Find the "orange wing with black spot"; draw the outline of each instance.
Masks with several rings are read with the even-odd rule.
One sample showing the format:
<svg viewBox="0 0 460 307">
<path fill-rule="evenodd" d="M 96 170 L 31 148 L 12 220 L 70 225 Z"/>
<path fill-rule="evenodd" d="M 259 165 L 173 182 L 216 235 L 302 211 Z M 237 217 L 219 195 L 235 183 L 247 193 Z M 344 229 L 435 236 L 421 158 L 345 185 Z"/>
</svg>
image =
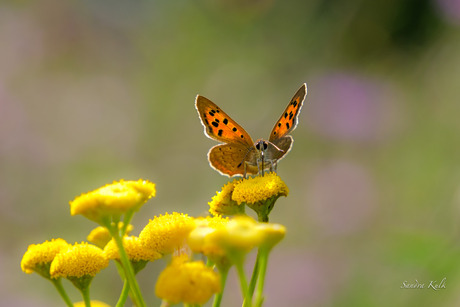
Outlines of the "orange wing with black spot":
<svg viewBox="0 0 460 307">
<path fill-rule="evenodd" d="M 273 128 L 270 134 L 269 141 L 273 142 L 279 139 L 288 134 L 296 128 L 298 121 L 298 117 L 305 98 L 307 94 L 307 87 L 305 82 L 296 93 L 293 97 L 283 113 Z"/>
<path fill-rule="evenodd" d="M 247 149 L 255 145 L 248 133 L 229 116 L 210 100 L 202 96 L 198 95 L 195 102 L 197 110 L 203 126 L 204 126 L 204 133 L 210 138 L 221 142 L 233 144 L 239 144 L 244 145 Z"/>
</svg>

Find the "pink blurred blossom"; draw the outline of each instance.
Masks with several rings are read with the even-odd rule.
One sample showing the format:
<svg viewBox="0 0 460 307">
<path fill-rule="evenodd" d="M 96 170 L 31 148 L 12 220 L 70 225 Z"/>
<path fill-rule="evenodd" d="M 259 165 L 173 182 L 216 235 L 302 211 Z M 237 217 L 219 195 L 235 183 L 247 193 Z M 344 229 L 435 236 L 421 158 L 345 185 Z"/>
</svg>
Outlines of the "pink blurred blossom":
<svg viewBox="0 0 460 307">
<path fill-rule="evenodd" d="M 395 103 L 395 97 L 390 87 L 377 80 L 373 80 L 364 76 L 338 72 L 321 76 L 309 84 L 308 111 L 306 121 L 313 131 L 326 138 L 341 141 L 365 142 L 382 140 L 394 128 L 400 115 L 400 110 Z"/>
<path fill-rule="evenodd" d="M 460 25 L 460 0 L 437 0 L 436 2 L 441 12 L 445 16 L 448 21 L 457 25 Z"/>
</svg>

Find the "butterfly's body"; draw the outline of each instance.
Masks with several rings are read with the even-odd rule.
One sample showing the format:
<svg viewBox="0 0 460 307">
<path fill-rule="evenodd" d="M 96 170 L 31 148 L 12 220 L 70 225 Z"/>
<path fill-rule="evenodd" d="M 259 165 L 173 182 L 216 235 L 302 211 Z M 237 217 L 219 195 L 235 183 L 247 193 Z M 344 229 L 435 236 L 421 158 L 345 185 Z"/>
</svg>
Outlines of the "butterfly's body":
<svg viewBox="0 0 460 307">
<path fill-rule="evenodd" d="M 198 95 L 196 99 L 196 107 L 202 123 L 205 128 L 204 132 L 209 137 L 218 141 L 225 143 L 212 147 L 208 153 L 208 158 L 211 166 L 222 174 L 232 177 L 239 175 L 246 177 L 246 174 L 263 174 L 265 169 L 272 171 L 276 171 L 277 162 L 285 156 L 292 146 L 293 140 L 288 133 L 295 129 L 302 104 L 307 92 L 306 83 L 297 92 L 291 100 L 284 112 L 273 128 L 268 141 L 260 139 L 254 143 L 248 133 L 216 105 L 208 99 L 202 96 Z"/>
</svg>

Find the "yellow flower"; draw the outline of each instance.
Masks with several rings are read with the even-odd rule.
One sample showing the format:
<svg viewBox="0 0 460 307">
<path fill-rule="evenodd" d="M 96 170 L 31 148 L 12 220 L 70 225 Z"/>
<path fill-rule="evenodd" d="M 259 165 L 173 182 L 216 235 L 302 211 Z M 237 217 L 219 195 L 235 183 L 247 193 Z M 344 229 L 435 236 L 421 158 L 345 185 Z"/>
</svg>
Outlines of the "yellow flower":
<svg viewBox="0 0 460 307">
<path fill-rule="evenodd" d="M 216 244 L 213 240 L 210 240 L 211 234 L 218 229 L 224 229 L 230 220 L 227 218 L 223 218 L 220 216 L 213 216 L 215 217 L 198 218 L 196 219 L 197 223 L 197 227 L 190 233 L 187 239 L 187 242 L 191 250 L 196 253 L 202 253 L 207 256 L 223 256 L 225 252 L 220 245 Z"/>
<path fill-rule="evenodd" d="M 103 302 L 95 300 L 91 300 L 91 307 L 109 307 L 111 306 Z M 73 304 L 74 307 L 85 307 L 85 302 L 81 301 Z"/>
<path fill-rule="evenodd" d="M 244 206 L 240 206 L 237 202 L 232 199 L 232 196 L 235 185 L 241 181 L 237 179 L 229 182 L 223 186 L 221 191 L 217 192 L 215 196 L 213 196 L 212 201 L 208 203 L 210 207 L 209 212 L 213 215 L 235 215 L 239 214 L 244 213 Z"/>
<path fill-rule="evenodd" d="M 131 210 L 137 210 L 150 198 L 155 196 L 156 191 L 153 183 L 141 179 L 137 181 L 126 181 L 122 180 L 109 184 L 90 192 L 81 195 L 70 202 L 71 211 L 71 215 L 81 214 L 89 219 L 100 223 L 103 218 L 110 216 L 119 216 Z"/>
<path fill-rule="evenodd" d="M 220 279 L 219 274 L 215 272 L 201 261 L 189 262 L 185 262 L 183 257 L 175 257 L 172 262 L 159 276 L 156 284 L 155 291 L 157 296 L 173 304 L 181 302 L 188 304 L 205 304 L 214 293 L 220 292 Z"/>
<path fill-rule="evenodd" d="M 208 235 L 208 240 L 214 244 L 219 246 L 228 253 L 247 253 L 254 247 L 259 245 L 261 241 L 261 237 L 257 227 L 257 222 L 248 216 L 237 216 L 229 221 L 226 226 L 218 229 Z"/>
<path fill-rule="evenodd" d="M 134 236 L 124 236 L 123 239 L 123 245 L 128 256 L 131 261 L 153 261 L 157 259 L 161 258 L 161 254 L 153 250 L 145 248 L 141 243 L 139 238 Z M 113 238 L 104 248 L 104 252 L 107 258 L 116 260 L 120 259 L 118 248 Z"/>
<path fill-rule="evenodd" d="M 187 236 L 195 227 L 195 223 L 194 219 L 186 214 L 175 213 L 162 215 L 151 220 L 149 222 L 141 232 L 139 237 L 145 247 L 154 251 L 158 252 L 163 255 L 171 253 L 182 245 Z"/>
<path fill-rule="evenodd" d="M 201 217 L 195 218 L 196 226 L 199 227 L 206 227 L 215 228 L 215 229 L 223 227 L 227 224 L 230 219 L 227 217 L 223 217 L 220 215 L 214 215 L 216 216 L 211 216 Z"/>
<path fill-rule="evenodd" d="M 239 204 L 243 203 L 250 204 L 254 204 L 259 202 L 263 202 L 273 197 L 277 198 L 281 196 L 287 196 L 289 192 L 286 185 L 277 174 L 272 172 L 262 176 L 251 177 L 247 179 L 243 179 L 240 183 L 236 184 L 232 196 L 233 200 Z"/>
<path fill-rule="evenodd" d="M 111 239 L 112 238 L 107 228 L 102 226 L 97 226 L 99 227 L 94 228 L 87 237 L 87 240 L 92 243 L 101 248 L 104 248 L 105 246 Z M 130 233 L 132 231 L 133 227 L 132 225 L 128 225 L 126 231 L 126 235 Z M 119 222 L 118 227 L 120 230 L 123 226 L 123 222 Z"/>
<path fill-rule="evenodd" d="M 29 274 L 34 272 L 38 273 L 46 278 L 50 278 L 50 274 L 49 271 L 51 263 L 55 257 L 61 250 L 66 249 L 71 245 L 64 240 L 60 238 L 56 239 L 53 239 L 40 244 L 31 244 L 28 248 L 22 259 L 21 263 L 21 267 L 23 271 Z"/>
<path fill-rule="evenodd" d="M 278 243 L 284 238 L 287 229 L 283 225 L 274 223 L 258 223 L 257 229 L 261 238 L 260 246 L 261 248 L 270 249 Z"/>
<path fill-rule="evenodd" d="M 108 266 L 109 261 L 101 249 L 96 246 L 83 242 L 81 244 L 77 243 L 66 249 L 58 253 L 51 264 L 50 272 L 52 278 L 65 277 L 63 278 L 75 277 L 79 278 L 87 275 L 94 276 L 101 270 Z"/>
</svg>

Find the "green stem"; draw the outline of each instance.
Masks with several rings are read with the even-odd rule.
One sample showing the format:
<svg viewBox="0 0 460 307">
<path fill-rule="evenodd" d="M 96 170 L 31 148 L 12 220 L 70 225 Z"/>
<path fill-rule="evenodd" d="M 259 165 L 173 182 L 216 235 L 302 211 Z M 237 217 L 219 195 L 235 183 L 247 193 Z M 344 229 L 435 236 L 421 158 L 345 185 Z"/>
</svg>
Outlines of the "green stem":
<svg viewBox="0 0 460 307">
<path fill-rule="evenodd" d="M 259 267 L 259 263 L 260 251 L 258 251 L 257 257 L 255 262 L 253 271 L 251 279 L 248 290 L 249 294 L 250 297 L 252 298 L 258 278 Z"/>
<path fill-rule="evenodd" d="M 120 256 L 120 260 L 124 269 L 125 277 L 129 285 L 135 305 L 139 307 L 144 307 L 146 306 L 139 288 L 134 272 L 133 268 L 130 262 L 125 250 L 123 246 L 122 239 L 119 234 L 118 229 L 118 225 L 115 225 L 113 228 L 109 223 L 105 225 L 109 230 L 117 245 L 119 252 Z"/>
<path fill-rule="evenodd" d="M 60 278 L 56 279 L 50 279 L 53 284 L 65 302 L 68 307 L 73 307 L 73 303 L 72 302 L 68 296 L 62 284 L 62 279 Z"/>
<path fill-rule="evenodd" d="M 249 295 L 246 277 L 244 272 L 243 263 L 242 261 L 237 261 L 235 264 L 238 273 L 240 284 L 241 290 L 244 298 L 243 307 L 251 307 L 252 304 L 251 299 Z"/>
<path fill-rule="evenodd" d="M 229 268 L 223 268 L 219 270 L 221 279 L 221 291 L 215 295 L 212 307 L 219 307 L 221 303 L 223 295 L 223 291 L 224 291 L 227 278 L 228 274 Z"/>
<path fill-rule="evenodd" d="M 125 279 L 122 291 L 119 298 L 118 303 L 117 301 L 116 307 L 122 307 L 124 306 L 126 301 L 129 294 L 129 292 L 130 288 L 128 283 L 126 279 Z"/>
<path fill-rule="evenodd" d="M 127 228 L 135 212 L 133 211 L 135 210 L 129 210 L 129 211 L 125 213 L 123 221 L 123 225 L 121 231 L 122 235 L 125 235 L 126 233 Z"/>
<path fill-rule="evenodd" d="M 271 249 L 260 249 L 258 254 L 259 266 L 258 282 L 257 289 L 255 297 L 255 307 L 261 307 L 264 299 L 263 295 L 263 291 L 266 273 L 268 261 L 268 257 L 270 250 Z"/>
<path fill-rule="evenodd" d="M 81 289 L 81 294 L 82 292 L 83 299 L 85 303 L 85 307 L 91 307 L 91 302 L 89 292 L 89 286 L 87 287 L 83 287 L 85 288 Z"/>
</svg>

